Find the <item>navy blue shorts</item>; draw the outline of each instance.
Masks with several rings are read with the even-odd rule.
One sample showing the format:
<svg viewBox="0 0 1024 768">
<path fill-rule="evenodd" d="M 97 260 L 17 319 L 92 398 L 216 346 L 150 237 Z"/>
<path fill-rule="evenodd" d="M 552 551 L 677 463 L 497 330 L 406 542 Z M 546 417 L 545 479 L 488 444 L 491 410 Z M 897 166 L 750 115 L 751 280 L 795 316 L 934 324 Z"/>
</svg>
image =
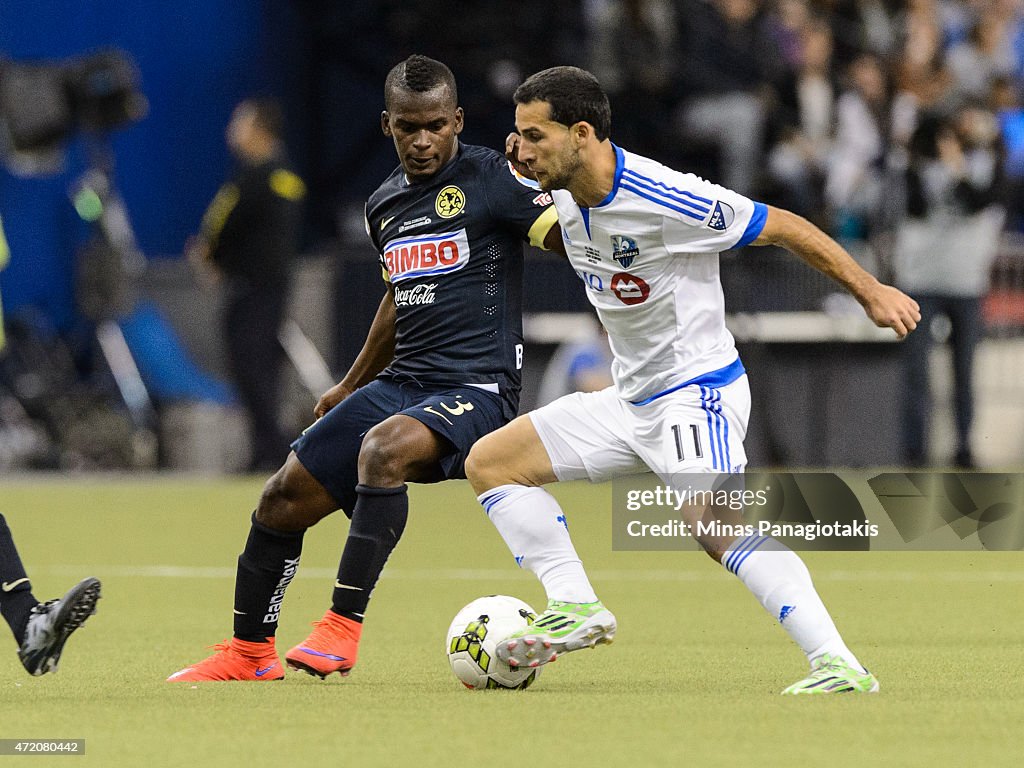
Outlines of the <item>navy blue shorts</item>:
<svg viewBox="0 0 1024 768">
<path fill-rule="evenodd" d="M 291 445 L 301 463 L 334 498 L 347 515 L 351 516 L 356 497 L 358 456 L 363 438 L 371 428 L 393 415 L 402 414 L 416 419 L 447 440 L 454 449 L 439 462 L 445 479 L 465 478 L 464 462 L 472 445 L 481 437 L 507 423 L 500 396 L 475 387 L 421 384 L 409 381 L 397 382 L 387 379 L 376 379 L 347 398 L 308 428 Z"/>
</svg>

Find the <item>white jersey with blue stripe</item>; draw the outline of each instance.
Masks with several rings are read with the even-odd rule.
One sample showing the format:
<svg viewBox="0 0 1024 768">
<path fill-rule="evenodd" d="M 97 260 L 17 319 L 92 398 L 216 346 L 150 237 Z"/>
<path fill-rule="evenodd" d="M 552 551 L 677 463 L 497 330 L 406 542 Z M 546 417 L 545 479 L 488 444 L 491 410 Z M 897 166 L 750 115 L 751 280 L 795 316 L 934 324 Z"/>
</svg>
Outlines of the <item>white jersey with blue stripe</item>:
<svg viewBox="0 0 1024 768">
<path fill-rule="evenodd" d="M 608 334 L 614 358 L 612 372 L 618 397 L 639 404 L 691 382 L 721 387 L 743 373 L 732 336 L 725 326 L 725 301 L 719 275 L 719 252 L 748 244 L 760 234 L 767 216 L 766 206 L 694 175 L 680 172 L 615 146 L 616 168 L 613 189 L 596 207 L 580 207 L 566 189 L 552 192 L 570 261 L 586 287 L 588 296 Z"/>
</svg>

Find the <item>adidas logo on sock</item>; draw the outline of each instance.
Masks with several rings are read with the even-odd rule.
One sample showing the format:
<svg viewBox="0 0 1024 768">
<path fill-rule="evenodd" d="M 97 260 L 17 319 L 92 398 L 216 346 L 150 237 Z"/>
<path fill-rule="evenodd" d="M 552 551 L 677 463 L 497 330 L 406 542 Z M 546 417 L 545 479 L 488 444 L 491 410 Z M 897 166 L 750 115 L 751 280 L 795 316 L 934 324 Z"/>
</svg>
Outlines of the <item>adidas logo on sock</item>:
<svg viewBox="0 0 1024 768">
<path fill-rule="evenodd" d="M 796 610 L 796 606 L 787 605 L 783 605 L 780 611 L 779 616 L 779 620 L 780 624 L 785 622 L 789 615 L 790 615 Z"/>
</svg>

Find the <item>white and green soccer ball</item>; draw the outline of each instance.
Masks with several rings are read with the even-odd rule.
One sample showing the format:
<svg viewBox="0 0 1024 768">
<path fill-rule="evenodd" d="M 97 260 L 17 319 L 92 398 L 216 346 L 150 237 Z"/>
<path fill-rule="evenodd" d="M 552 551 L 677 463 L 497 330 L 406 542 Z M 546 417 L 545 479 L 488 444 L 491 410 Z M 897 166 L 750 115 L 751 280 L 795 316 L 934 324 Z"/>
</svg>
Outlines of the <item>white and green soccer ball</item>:
<svg viewBox="0 0 1024 768">
<path fill-rule="evenodd" d="M 514 669 L 497 658 L 496 649 L 499 641 L 532 624 L 536 617 L 532 607 L 513 596 L 491 595 L 474 600 L 459 611 L 451 623 L 447 634 L 446 651 L 450 665 L 457 678 L 469 689 L 526 689 L 539 677 L 542 667 Z"/>
</svg>

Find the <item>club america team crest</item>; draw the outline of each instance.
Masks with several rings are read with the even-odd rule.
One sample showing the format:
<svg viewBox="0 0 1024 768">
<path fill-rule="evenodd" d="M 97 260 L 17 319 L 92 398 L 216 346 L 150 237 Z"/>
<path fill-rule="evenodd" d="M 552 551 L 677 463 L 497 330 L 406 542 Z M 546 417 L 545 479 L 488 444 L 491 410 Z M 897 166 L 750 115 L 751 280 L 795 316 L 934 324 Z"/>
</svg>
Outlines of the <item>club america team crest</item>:
<svg viewBox="0 0 1024 768">
<path fill-rule="evenodd" d="M 639 254 L 639 249 L 635 241 L 627 236 L 619 235 L 612 235 L 611 239 L 613 250 L 613 259 L 621 265 L 624 269 L 629 267 Z"/>
<path fill-rule="evenodd" d="M 463 211 L 465 204 L 465 196 L 462 190 L 458 186 L 450 185 L 443 188 L 438 194 L 435 203 L 435 209 L 438 215 L 445 219 L 451 218 Z"/>
</svg>

